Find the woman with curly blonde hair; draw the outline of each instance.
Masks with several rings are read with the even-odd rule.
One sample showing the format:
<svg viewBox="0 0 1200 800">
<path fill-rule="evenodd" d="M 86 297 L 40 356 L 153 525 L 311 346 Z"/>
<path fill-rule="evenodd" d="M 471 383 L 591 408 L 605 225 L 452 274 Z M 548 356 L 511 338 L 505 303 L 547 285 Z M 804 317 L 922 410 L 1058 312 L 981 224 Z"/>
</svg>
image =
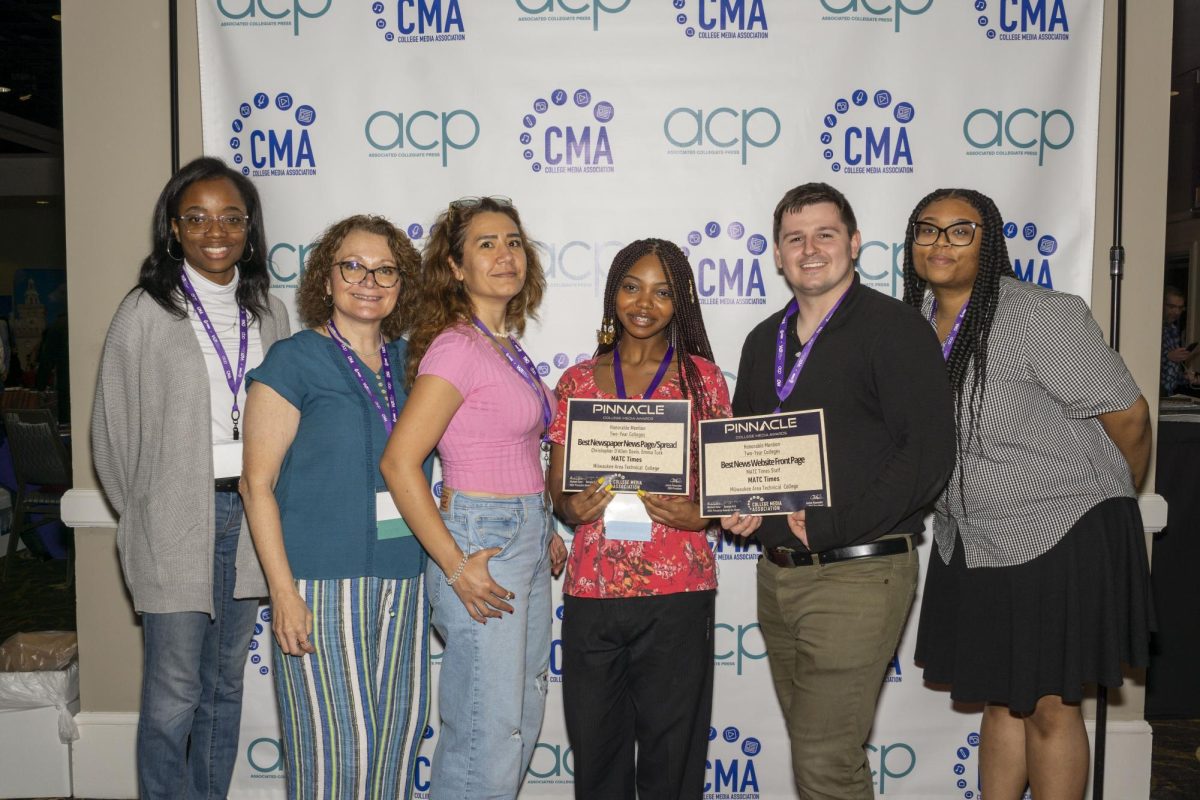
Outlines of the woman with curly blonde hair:
<svg viewBox="0 0 1200 800">
<path fill-rule="evenodd" d="M 517 340 L 541 300 L 545 284 L 539 260 L 522 227 L 518 213 L 506 197 L 457 199 L 438 218 L 424 253 L 409 345 L 411 394 L 380 465 L 397 505 L 430 556 L 425 585 L 432 605 L 432 621 L 446 643 L 440 674 L 439 705 L 442 729 L 432 765 L 432 796 L 439 798 L 515 798 L 537 742 L 545 701 L 551 625 L 550 573 L 561 571 L 567 550 L 553 529 L 547 502 L 540 446 L 552 422 L 554 398 Z M 420 481 L 421 464 L 435 446 L 441 458 L 444 477 L 440 512 Z"/>
<path fill-rule="evenodd" d="M 305 330 L 275 345 L 259 368 L 251 371 L 241 489 L 254 543 L 268 583 L 272 608 L 276 686 L 282 724 L 288 797 L 409 797 L 428 701 L 428 608 L 423 589 L 424 552 L 393 505 L 377 466 L 405 398 L 405 342 L 396 338 L 404 327 L 419 256 L 405 235 L 383 217 L 359 215 L 335 223 L 322 236 L 310 257 L 296 301 Z M 428 495 L 428 477 L 418 469 L 414 482 Z"/>
</svg>

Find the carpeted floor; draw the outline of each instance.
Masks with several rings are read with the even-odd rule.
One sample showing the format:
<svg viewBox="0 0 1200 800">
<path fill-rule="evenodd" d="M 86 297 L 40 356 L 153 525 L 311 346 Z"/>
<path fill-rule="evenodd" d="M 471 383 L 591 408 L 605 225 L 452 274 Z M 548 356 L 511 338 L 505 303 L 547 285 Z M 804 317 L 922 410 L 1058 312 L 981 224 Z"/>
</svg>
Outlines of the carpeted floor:
<svg viewBox="0 0 1200 800">
<path fill-rule="evenodd" d="M 15 632 L 43 630 L 75 630 L 75 596 L 73 583 L 68 585 L 67 560 L 40 561 L 26 557 L 22 552 L 17 556 L 0 588 L 0 642 Z M 1200 800 L 1200 720 L 1151 720 L 1154 733 L 1151 800 Z M 0 558 L 0 568 L 6 559 Z"/>
</svg>

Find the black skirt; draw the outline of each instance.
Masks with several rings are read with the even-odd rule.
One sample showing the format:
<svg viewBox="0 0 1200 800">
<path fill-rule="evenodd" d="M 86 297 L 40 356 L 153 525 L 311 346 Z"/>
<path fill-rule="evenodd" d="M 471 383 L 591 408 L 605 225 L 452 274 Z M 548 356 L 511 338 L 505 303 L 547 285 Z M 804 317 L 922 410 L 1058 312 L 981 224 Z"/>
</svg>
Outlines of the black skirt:
<svg viewBox="0 0 1200 800">
<path fill-rule="evenodd" d="M 950 684 L 952 698 L 959 701 L 1005 704 L 1015 713 L 1032 713 L 1039 697 L 1058 694 L 1066 702 L 1080 702 L 1085 683 L 1116 687 L 1122 683 L 1121 663 L 1140 668 L 1148 664 L 1148 643 L 1153 617 L 1143 526 L 1137 503 L 1133 498 L 1110 498 L 1090 509 L 1051 550 L 1026 563 L 1009 567 L 966 568 L 962 544 L 957 542 L 950 565 L 946 565 L 935 551 L 931 556 L 923 595 L 915 657 L 929 683 Z"/>
</svg>

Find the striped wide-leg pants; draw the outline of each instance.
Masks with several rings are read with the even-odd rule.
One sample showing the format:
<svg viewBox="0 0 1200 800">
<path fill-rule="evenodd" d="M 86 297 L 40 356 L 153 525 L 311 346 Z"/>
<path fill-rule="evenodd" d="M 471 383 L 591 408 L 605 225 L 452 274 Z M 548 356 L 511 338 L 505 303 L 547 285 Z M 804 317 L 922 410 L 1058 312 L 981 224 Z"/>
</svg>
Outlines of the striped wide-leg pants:
<svg viewBox="0 0 1200 800">
<path fill-rule="evenodd" d="M 401 580 L 372 578 L 297 581 L 297 589 L 313 613 L 313 655 L 287 657 L 275 644 L 275 679 L 282 726 L 288 798 L 384 798 L 390 800 L 412 796 L 415 765 L 428 711 L 428 665 L 429 615 L 421 576 Z"/>
</svg>

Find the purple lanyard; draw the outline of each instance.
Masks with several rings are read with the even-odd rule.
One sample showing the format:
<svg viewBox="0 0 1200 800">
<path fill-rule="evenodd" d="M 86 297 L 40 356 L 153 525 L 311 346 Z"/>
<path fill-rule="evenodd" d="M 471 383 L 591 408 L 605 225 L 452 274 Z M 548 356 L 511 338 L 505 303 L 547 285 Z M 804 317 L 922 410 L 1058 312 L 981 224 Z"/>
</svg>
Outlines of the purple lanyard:
<svg viewBox="0 0 1200 800">
<path fill-rule="evenodd" d="M 969 305 L 970 300 L 969 297 L 958 313 L 952 326 L 951 330 L 946 339 L 941 345 L 943 358 L 947 361 L 952 350 L 954 343 L 958 336 Z M 937 306 L 936 297 L 932 303 L 930 321 L 936 331 L 937 326 L 936 322 Z"/>
<path fill-rule="evenodd" d="M 385 344 L 381 342 L 380 353 L 385 392 L 389 411 L 385 412 L 370 384 L 366 378 L 353 355 L 352 351 L 331 318 L 326 326 L 331 338 L 338 346 L 347 360 L 349 366 L 358 380 L 361 387 L 379 414 L 386 431 L 390 435 L 398 415 L 398 410 L 390 361 Z"/>
<path fill-rule="evenodd" d="M 228 385 L 233 395 L 231 414 L 233 439 L 238 441 L 240 413 L 237 397 L 245 375 L 248 350 L 248 334 L 249 328 L 247 310 L 239 305 L 239 351 L 237 371 L 235 375 L 223 346 L 209 318 L 195 289 L 184 270 L 181 274 L 181 283 L 185 294 L 194 308 L 203 327 L 210 339 L 223 368 Z"/>
<path fill-rule="evenodd" d="M 670 344 L 652 380 L 642 395 L 642 399 L 648 399 L 652 396 L 662 381 L 669 366 L 674 353 L 674 346 Z M 613 347 L 613 361 L 614 381 L 618 397 L 622 399 L 628 399 L 625 386 L 619 354 L 619 347 Z"/>
<path fill-rule="evenodd" d="M 775 359 L 775 385 L 778 403 L 773 413 L 780 413 L 783 404 L 793 391 L 799 376 L 805 365 L 817 340 L 844 299 L 849 290 L 847 289 L 838 299 L 819 324 L 801 351 L 792 369 L 785 380 L 784 373 L 786 350 L 787 330 L 790 318 L 798 313 L 798 304 L 795 298 L 788 304 L 778 329 Z"/>
<path fill-rule="evenodd" d="M 511 352 L 495 337 L 487 326 L 478 317 L 472 316 L 473 324 L 498 346 L 512 369 L 522 377 L 541 401 L 543 418 L 543 425 L 542 442 L 548 442 L 548 431 L 553 419 L 553 413 L 536 368 L 529 356 L 511 336 L 507 337 L 508 342 L 520 358 L 520 364 Z"/>
</svg>

